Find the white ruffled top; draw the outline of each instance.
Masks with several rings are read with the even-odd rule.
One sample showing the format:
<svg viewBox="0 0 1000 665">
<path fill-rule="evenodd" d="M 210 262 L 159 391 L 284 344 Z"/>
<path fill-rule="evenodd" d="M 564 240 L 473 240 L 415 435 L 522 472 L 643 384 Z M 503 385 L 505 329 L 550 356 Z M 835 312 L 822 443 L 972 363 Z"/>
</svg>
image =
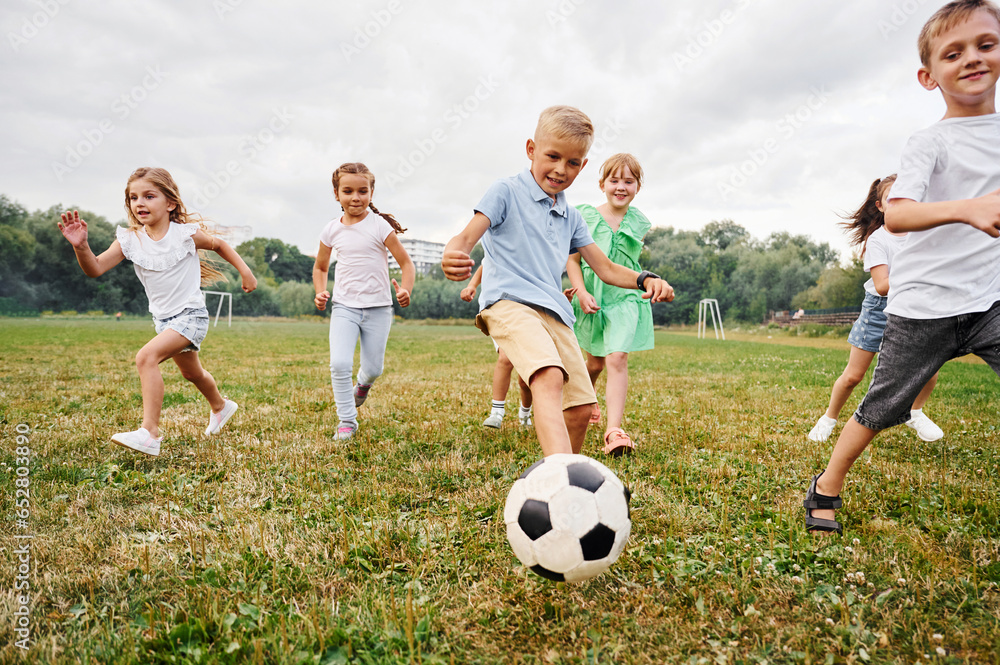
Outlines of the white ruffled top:
<svg viewBox="0 0 1000 665">
<path fill-rule="evenodd" d="M 133 262 L 135 271 L 145 289 L 149 303 L 149 309 L 155 319 L 170 318 L 189 308 L 205 308 L 205 300 L 201 288 L 200 262 L 193 236 L 200 228 L 195 224 L 171 223 L 163 238 L 154 240 L 148 236 L 144 227 L 134 231 L 127 227 L 117 227 L 116 237 L 126 258 Z"/>
</svg>

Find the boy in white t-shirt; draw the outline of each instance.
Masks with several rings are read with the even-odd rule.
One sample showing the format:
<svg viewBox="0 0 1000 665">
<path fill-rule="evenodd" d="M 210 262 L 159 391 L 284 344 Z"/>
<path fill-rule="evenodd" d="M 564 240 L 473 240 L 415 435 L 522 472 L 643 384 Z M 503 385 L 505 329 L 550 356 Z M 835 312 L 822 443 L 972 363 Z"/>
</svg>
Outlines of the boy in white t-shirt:
<svg viewBox="0 0 1000 665">
<path fill-rule="evenodd" d="M 848 470 L 880 430 L 906 422 L 910 405 L 924 384 L 947 360 L 971 353 L 978 355 L 1000 376 L 1000 133 L 1000 116 L 996 113 L 995 94 L 1000 72 L 1000 8 L 987 0 L 959 0 L 943 6 L 923 27 L 918 42 L 922 65 L 918 72 L 919 83 L 929 90 L 940 89 L 948 109 L 940 122 L 913 135 L 905 148 L 886 214 L 886 227 L 892 232 L 910 232 L 890 271 L 889 318 L 870 389 L 839 438 L 826 469 L 812 480 L 804 502 L 807 530 L 842 532 L 833 511 L 841 506 L 840 492 Z"/>
</svg>

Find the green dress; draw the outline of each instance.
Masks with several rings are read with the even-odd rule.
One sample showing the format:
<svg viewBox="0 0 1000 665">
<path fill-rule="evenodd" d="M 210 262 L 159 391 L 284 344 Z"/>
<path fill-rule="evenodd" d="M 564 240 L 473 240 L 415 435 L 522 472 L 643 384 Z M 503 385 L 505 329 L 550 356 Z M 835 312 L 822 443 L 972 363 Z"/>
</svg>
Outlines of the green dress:
<svg viewBox="0 0 1000 665">
<path fill-rule="evenodd" d="M 593 295 L 601 309 L 595 315 L 582 312 L 578 299 L 574 296 L 573 305 L 576 318 L 574 330 L 581 348 L 596 357 L 603 357 L 615 352 L 629 352 L 652 349 L 654 345 L 651 303 L 642 297 L 642 292 L 636 289 L 625 289 L 603 283 L 585 261 L 581 260 L 584 283 L 588 292 Z M 630 207 L 616 233 L 593 206 L 584 204 L 576 207 L 581 213 L 596 244 L 612 261 L 638 272 L 642 270 L 638 262 L 644 237 L 651 227 L 649 220 L 634 207 Z"/>
</svg>

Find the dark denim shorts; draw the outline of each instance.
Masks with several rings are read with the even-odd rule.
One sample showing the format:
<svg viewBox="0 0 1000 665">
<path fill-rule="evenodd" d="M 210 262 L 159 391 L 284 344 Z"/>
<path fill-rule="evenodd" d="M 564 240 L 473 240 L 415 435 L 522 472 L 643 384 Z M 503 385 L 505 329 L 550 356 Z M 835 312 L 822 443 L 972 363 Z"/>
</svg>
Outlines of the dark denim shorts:
<svg viewBox="0 0 1000 665">
<path fill-rule="evenodd" d="M 855 347 L 868 352 L 877 353 L 881 344 L 887 320 L 884 310 L 887 304 L 887 297 L 866 292 L 862 306 L 862 310 L 853 326 L 847 341 Z"/>
<path fill-rule="evenodd" d="M 178 314 L 164 319 L 153 318 L 154 326 L 157 335 L 167 329 L 174 330 L 192 343 L 182 351 L 200 351 L 200 346 L 207 335 L 210 319 L 207 308 L 188 308 Z"/>
<path fill-rule="evenodd" d="M 870 388 L 855 412 L 854 419 L 863 426 L 877 431 L 901 424 L 910 418 L 910 406 L 925 384 L 948 360 L 970 354 L 980 356 L 1000 377 L 1000 300 L 987 311 L 937 319 L 912 319 L 894 315 L 889 315 Z"/>
</svg>

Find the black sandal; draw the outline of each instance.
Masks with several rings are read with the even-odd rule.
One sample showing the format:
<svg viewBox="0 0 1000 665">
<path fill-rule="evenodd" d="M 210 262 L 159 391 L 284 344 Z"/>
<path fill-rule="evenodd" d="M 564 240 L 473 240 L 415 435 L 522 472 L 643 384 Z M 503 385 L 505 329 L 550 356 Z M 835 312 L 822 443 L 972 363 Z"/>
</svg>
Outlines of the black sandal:
<svg viewBox="0 0 1000 665">
<path fill-rule="evenodd" d="M 817 481 L 822 473 L 813 477 L 805 498 L 803 505 L 806 510 L 805 522 L 806 530 L 811 531 L 842 533 L 842 525 L 835 520 L 816 518 L 812 517 L 812 511 L 817 509 L 826 510 L 835 510 L 841 508 L 842 502 L 840 496 L 832 497 L 820 494 L 817 490 Z"/>
</svg>

